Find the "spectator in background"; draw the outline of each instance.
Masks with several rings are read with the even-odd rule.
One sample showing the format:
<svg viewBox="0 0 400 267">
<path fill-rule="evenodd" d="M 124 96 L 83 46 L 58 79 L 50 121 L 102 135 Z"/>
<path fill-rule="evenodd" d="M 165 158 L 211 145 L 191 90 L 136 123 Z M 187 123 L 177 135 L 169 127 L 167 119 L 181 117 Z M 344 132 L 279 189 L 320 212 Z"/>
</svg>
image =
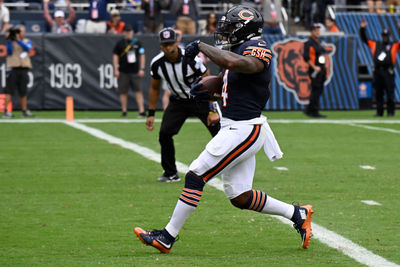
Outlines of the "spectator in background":
<svg viewBox="0 0 400 267">
<path fill-rule="evenodd" d="M 204 35 L 209 35 L 214 34 L 215 30 L 216 32 L 217 22 L 217 17 L 215 13 L 209 13 L 206 20 L 205 24 L 203 24 L 200 28 L 200 24 L 199 27 L 199 34 Z"/>
<path fill-rule="evenodd" d="M 113 50 L 113 61 L 114 73 L 118 80 L 118 89 L 120 96 L 122 111 L 122 117 L 127 117 L 128 92 L 131 87 L 136 92 L 136 100 L 139 111 L 139 117 L 145 117 L 144 100 L 142 90 L 142 79 L 145 73 L 145 51 L 140 42 L 134 38 L 134 32 L 132 26 L 127 24 L 124 28 L 124 38 L 119 41 L 115 46 Z"/>
<path fill-rule="evenodd" d="M 328 16 L 325 20 L 326 31 L 331 32 L 339 32 L 339 28 L 338 28 L 335 20 L 329 17 Z"/>
<path fill-rule="evenodd" d="M 7 7 L 4 5 L 3 0 L 0 0 L 0 31 L 4 33 L 5 32 L 7 31 L 9 25 L 10 17 L 9 11 Z"/>
<path fill-rule="evenodd" d="M 111 21 L 108 21 L 107 24 L 107 33 L 118 34 L 120 34 L 124 32 L 125 22 L 121 21 L 121 18 L 120 13 L 117 9 L 113 9 L 110 13 L 111 17 Z"/>
<path fill-rule="evenodd" d="M 383 1 L 381 0 L 367 0 L 366 2 L 369 8 L 368 7 L 368 11 L 371 13 L 373 12 L 382 13 L 385 11 L 382 9 L 383 3 Z"/>
<path fill-rule="evenodd" d="M 163 27 L 163 16 L 161 12 L 163 9 L 167 9 L 169 5 L 169 0 L 143 0 L 141 3 L 141 9 L 144 10 L 144 29 L 146 33 L 158 33 Z"/>
<path fill-rule="evenodd" d="M 176 28 L 182 31 L 183 34 L 196 34 L 196 22 L 198 17 L 200 13 L 197 0 L 174 0 L 171 7 L 171 13 L 177 17 L 176 24 Z"/>
<path fill-rule="evenodd" d="M 89 0 L 89 17 L 87 21 L 86 20 L 85 31 L 87 33 L 106 33 L 107 25 L 108 14 L 107 9 L 108 0 Z"/>
<path fill-rule="evenodd" d="M 396 6 L 400 6 L 400 0 L 386 0 L 386 5 L 391 7 L 390 8 L 390 9 L 392 13 L 395 12 L 394 7 Z"/>
<path fill-rule="evenodd" d="M 361 0 L 345 0 L 345 5 L 357 7 L 358 6 L 360 6 Z M 346 10 L 350 11 L 354 11 L 359 12 L 360 10 L 361 9 L 353 8 L 349 8 Z"/>
<path fill-rule="evenodd" d="M 264 26 L 264 34 L 280 34 L 282 33 L 279 25 L 282 20 L 281 7 L 281 0 L 264 0 L 262 4 L 263 8 Z"/>
<path fill-rule="evenodd" d="M 54 13 L 54 21 L 52 18 L 49 12 L 49 0 L 43 0 L 43 13 L 45 20 L 48 25 L 49 28 L 52 33 L 69 33 L 73 32 L 72 26 L 71 25 L 74 21 L 76 16 L 75 13 L 75 9 L 70 5 L 70 1 L 68 0 L 66 2 L 69 12 L 68 18 L 66 20 L 65 18 L 65 14 L 63 10 L 56 10 Z"/>
<path fill-rule="evenodd" d="M 292 0 L 292 16 L 294 19 L 294 21 L 296 24 L 300 22 L 301 13 L 301 9 L 302 1 L 300 0 Z"/>
<path fill-rule="evenodd" d="M 309 29 L 310 31 L 313 22 L 312 19 L 312 5 L 314 1 L 315 0 L 303 0 L 303 17 L 304 25 L 308 31 Z"/>
<path fill-rule="evenodd" d="M 27 106 L 27 85 L 29 81 L 28 71 L 32 68 L 32 65 L 29 53 L 32 47 L 32 42 L 28 39 L 25 38 L 25 27 L 21 25 L 17 25 L 6 34 L 7 42 L 7 49 L 6 68 L 11 71 L 7 75 L 5 93 L 6 94 L 4 106 L 7 107 L 12 97 L 13 93 L 17 90 L 19 95 L 22 114 L 25 117 L 34 117 L 28 109 Z M 3 114 L 3 118 L 12 118 L 13 114 L 6 110 Z"/>
<path fill-rule="evenodd" d="M 334 0 L 317 0 L 317 9 L 316 18 L 317 22 L 322 23 L 322 24 L 325 23 L 326 11 L 328 5 L 332 5 L 334 4 Z"/>
</svg>

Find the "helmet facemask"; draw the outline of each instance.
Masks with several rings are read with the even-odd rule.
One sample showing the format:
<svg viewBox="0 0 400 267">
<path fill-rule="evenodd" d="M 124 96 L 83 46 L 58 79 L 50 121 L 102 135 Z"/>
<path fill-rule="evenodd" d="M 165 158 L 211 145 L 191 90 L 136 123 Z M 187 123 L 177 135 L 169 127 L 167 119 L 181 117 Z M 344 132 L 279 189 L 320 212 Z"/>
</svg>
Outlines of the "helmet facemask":
<svg viewBox="0 0 400 267">
<path fill-rule="evenodd" d="M 224 19 L 224 16 L 217 24 L 217 28 L 215 33 L 214 34 L 214 38 L 216 46 L 221 47 L 224 49 L 228 49 L 228 50 L 232 47 L 235 42 L 236 38 L 234 35 L 235 27 L 228 21 Z"/>
</svg>

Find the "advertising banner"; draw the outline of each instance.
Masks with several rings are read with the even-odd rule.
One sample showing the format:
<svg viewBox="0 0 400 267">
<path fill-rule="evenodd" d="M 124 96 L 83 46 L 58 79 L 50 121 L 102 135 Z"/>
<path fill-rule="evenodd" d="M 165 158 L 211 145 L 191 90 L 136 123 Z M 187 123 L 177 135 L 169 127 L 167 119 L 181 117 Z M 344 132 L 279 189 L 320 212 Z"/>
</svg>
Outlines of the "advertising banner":
<svg viewBox="0 0 400 267">
<path fill-rule="evenodd" d="M 124 35 L 74 34 L 69 35 L 50 34 L 26 35 L 33 42 L 34 48 L 31 54 L 33 68 L 30 72 L 28 100 L 30 109 L 65 109 L 65 97 L 70 96 L 74 97 L 74 108 L 80 110 L 120 110 L 119 96 L 116 90 L 117 84 L 112 65 L 112 52 L 114 46 Z M 265 35 L 264 39 L 269 43 L 274 57 L 272 63 L 271 97 L 267 104 L 266 109 L 273 110 L 301 110 L 308 101 L 310 90 L 310 80 L 307 74 L 307 67 L 302 57 L 303 51 L 303 44 L 308 37 L 295 36 Z M 326 59 L 328 70 L 327 79 L 320 104 L 322 109 L 342 110 L 359 108 L 358 99 L 358 85 L 356 69 L 357 61 L 356 52 L 357 48 L 354 36 L 329 36 L 322 37 L 323 43 L 328 52 Z M 157 35 L 137 35 L 136 37 L 145 49 L 146 61 L 146 74 L 142 82 L 146 107 L 150 84 L 149 68 L 152 58 L 160 52 L 160 48 Z M 4 92 L 3 88 L 6 86 L 6 73 L 5 58 L 7 53 L 5 36 L 0 36 L 0 94 Z M 212 45 L 214 37 L 193 36 L 187 35 L 182 40 L 183 45 L 198 38 Z M 137 109 L 134 93 L 129 91 L 128 109 Z M 220 68 L 211 62 L 206 62 L 211 74 L 216 75 Z M 13 96 L 14 110 L 19 108 L 18 96 Z M 158 109 L 162 107 L 159 100 Z"/>
</svg>

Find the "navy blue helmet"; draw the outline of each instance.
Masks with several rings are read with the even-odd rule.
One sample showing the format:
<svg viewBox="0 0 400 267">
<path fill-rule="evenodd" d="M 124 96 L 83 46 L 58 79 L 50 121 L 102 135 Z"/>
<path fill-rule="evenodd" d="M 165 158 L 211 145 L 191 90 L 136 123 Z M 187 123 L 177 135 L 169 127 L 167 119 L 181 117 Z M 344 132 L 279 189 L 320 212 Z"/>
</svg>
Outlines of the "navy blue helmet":
<svg viewBox="0 0 400 267">
<path fill-rule="evenodd" d="M 243 5 L 237 5 L 228 10 L 224 16 L 222 16 L 217 25 L 217 28 L 215 34 L 216 45 L 222 46 L 223 48 L 228 49 L 234 46 L 242 43 L 253 38 L 261 35 L 263 30 L 264 25 L 264 21 L 262 16 L 259 11 L 251 7 Z"/>
</svg>

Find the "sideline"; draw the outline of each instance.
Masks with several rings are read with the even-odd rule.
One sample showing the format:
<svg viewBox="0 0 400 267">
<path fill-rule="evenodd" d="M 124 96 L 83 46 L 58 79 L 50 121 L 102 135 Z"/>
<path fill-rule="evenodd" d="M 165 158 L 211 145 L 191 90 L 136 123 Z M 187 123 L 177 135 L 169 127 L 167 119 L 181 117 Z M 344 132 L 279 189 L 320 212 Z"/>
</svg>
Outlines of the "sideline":
<svg viewBox="0 0 400 267">
<path fill-rule="evenodd" d="M 313 238 L 318 240 L 322 243 L 352 258 L 358 262 L 370 266 L 387 266 L 400 267 L 400 266 L 395 263 L 391 262 L 380 256 L 356 244 L 350 240 L 343 237 L 317 224 L 312 223 L 313 233 Z M 95 137 L 120 146 L 133 151 L 148 159 L 158 162 L 160 162 L 160 154 L 146 147 L 141 146 L 110 135 L 98 129 L 75 122 L 68 122 L 62 121 L 67 125 L 85 132 Z M 208 183 L 207 184 L 216 188 L 223 191 L 222 182 L 219 178 L 214 178 Z M 177 167 L 179 172 L 184 173 L 188 171 L 188 166 L 177 161 Z M 292 225 L 291 221 L 281 217 L 273 216 L 286 224 Z"/>
</svg>

